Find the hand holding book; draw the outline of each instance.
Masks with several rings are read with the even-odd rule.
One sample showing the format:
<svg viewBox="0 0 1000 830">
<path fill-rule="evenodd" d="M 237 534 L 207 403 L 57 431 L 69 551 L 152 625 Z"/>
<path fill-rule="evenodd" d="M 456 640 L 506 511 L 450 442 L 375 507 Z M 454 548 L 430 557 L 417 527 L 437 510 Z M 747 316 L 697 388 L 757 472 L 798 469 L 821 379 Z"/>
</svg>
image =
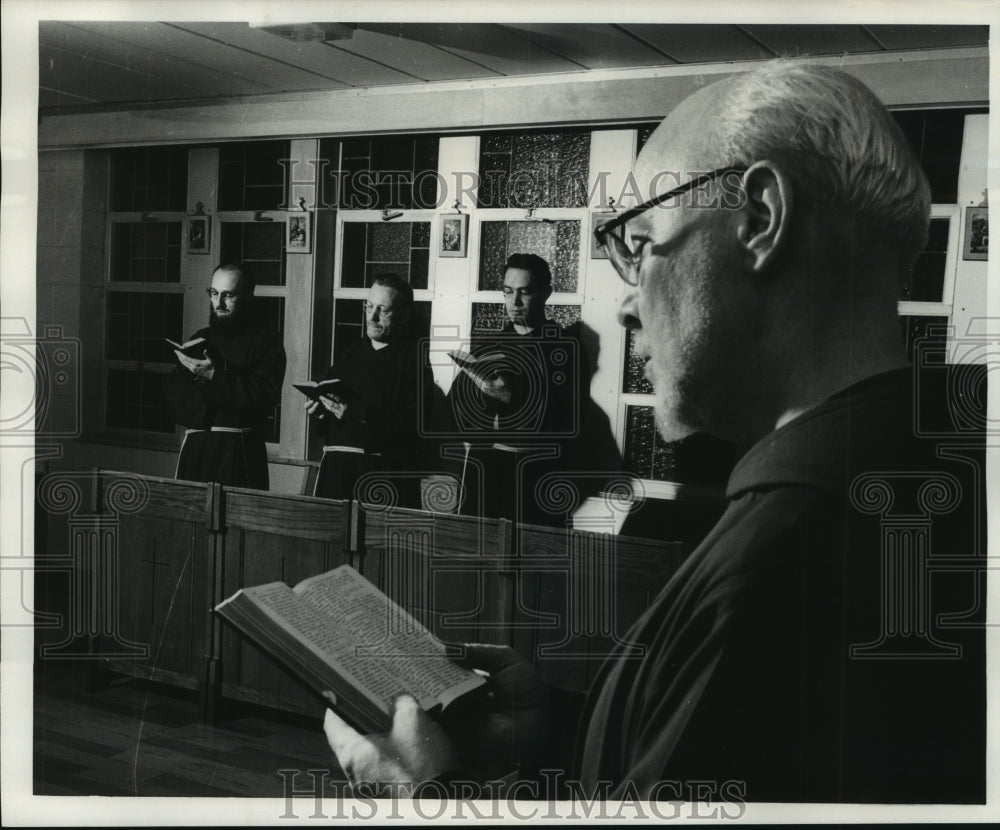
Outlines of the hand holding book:
<svg viewBox="0 0 1000 830">
<path fill-rule="evenodd" d="M 341 766 L 354 784 L 364 782 L 369 789 L 366 794 L 375 797 L 390 783 L 409 791 L 400 794 L 409 795 L 415 786 L 448 773 L 485 780 L 496 780 L 517 769 L 529 773 L 539 767 L 545 751 L 547 688 L 533 667 L 509 647 L 483 644 L 467 644 L 462 664 L 487 676 L 488 701 L 486 706 L 458 720 L 437 722 L 420 709 L 411 696 L 403 695 L 396 698 L 391 729 L 387 734 L 362 736 L 333 711 L 328 709 L 324 723 L 324 733 Z"/>
<path fill-rule="evenodd" d="M 513 370 L 506 356 L 499 353 L 491 353 L 477 357 L 461 350 L 451 350 L 447 353 L 453 361 L 473 382 L 483 393 L 505 403 L 509 403 L 511 399 L 511 393 L 506 376 Z"/>
</svg>

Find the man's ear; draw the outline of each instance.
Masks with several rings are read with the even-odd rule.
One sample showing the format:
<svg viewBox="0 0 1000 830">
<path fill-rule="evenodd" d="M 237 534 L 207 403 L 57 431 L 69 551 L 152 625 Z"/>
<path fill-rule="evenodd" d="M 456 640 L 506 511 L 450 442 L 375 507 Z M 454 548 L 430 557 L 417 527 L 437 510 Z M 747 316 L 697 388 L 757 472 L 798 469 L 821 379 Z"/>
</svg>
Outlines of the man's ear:
<svg viewBox="0 0 1000 830">
<path fill-rule="evenodd" d="M 763 273 L 772 268 L 788 244 L 791 220 L 794 207 L 791 181 L 780 167 L 769 161 L 760 161 L 750 166 L 744 175 L 744 190 L 746 197 L 743 209 L 743 216 L 738 228 L 739 239 L 746 268 L 753 273 Z"/>
</svg>

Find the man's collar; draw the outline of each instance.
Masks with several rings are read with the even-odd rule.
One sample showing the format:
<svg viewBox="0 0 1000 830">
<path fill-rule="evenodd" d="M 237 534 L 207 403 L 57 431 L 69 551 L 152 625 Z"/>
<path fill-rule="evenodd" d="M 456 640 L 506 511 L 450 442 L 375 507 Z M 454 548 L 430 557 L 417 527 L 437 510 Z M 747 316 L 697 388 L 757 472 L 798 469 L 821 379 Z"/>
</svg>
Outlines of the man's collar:
<svg viewBox="0 0 1000 830">
<path fill-rule="evenodd" d="M 726 492 L 727 498 L 734 499 L 750 491 L 779 486 L 809 486 L 836 492 L 842 491 L 851 451 L 877 450 L 875 444 L 890 420 L 893 426 L 901 424 L 903 410 L 913 405 L 913 369 L 906 368 L 888 372 L 863 380 L 836 394 L 821 404 L 808 410 L 763 438 L 740 459 L 730 477 Z"/>
</svg>

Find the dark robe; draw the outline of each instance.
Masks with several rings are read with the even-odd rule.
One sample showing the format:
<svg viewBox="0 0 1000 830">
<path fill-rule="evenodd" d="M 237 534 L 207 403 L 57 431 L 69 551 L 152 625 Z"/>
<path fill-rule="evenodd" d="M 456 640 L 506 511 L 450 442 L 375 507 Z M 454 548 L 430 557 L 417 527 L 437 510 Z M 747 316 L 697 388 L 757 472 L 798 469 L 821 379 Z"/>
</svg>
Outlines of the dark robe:
<svg viewBox="0 0 1000 830">
<path fill-rule="evenodd" d="M 392 503 L 409 507 L 420 507 L 420 493 L 417 475 L 422 458 L 418 426 L 419 408 L 429 402 L 433 380 L 428 366 L 422 367 L 416 342 L 408 337 L 394 340 L 377 351 L 366 337 L 349 346 L 327 372 L 326 379 L 342 379 L 357 393 L 364 408 L 364 421 L 359 421 L 349 407 L 345 420 L 339 420 L 325 410 L 319 410 L 326 424 L 326 446 L 343 448 L 324 451 L 314 494 L 324 498 L 349 499 L 366 495 L 354 492 L 359 480 L 367 473 L 380 473 L 379 477 L 392 491 Z M 372 478 L 368 483 L 377 488 L 369 493 L 369 498 L 378 499 L 386 497 Z"/>
<path fill-rule="evenodd" d="M 463 371 L 455 376 L 448 398 L 454 430 L 468 443 L 463 463 L 457 466 L 464 493 L 462 512 L 473 515 L 499 516 L 534 524 L 565 524 L 567 506 L 559 483 L 566 480 L 568 471 L 585 467 L 575 450 L 589 402 L 589 357 L 579 337 L 579 324 L 565 328 L 549 321 L 527 335 L 518 334 L 511 322 L 498 333 L 479 332 L 472 339 L 471 352 L 476 358 L 503 356 L 501 362 L 493 361 L 507 382 L 512 397 L 507 404 L 483 393 Z M 575 505 L 586 495 L 582 493 L 568 503 Z"/>
<path fill-rule="evenodd" d="M 211 481 L 227 485 L 267 490 L 269 485 L 267 461 L 265 422 L 279 402 L 286 363 L 281 337 L 270 328 L 248 324 L 226 334 L 213 327 L 203 328 L 189 338 L 204 337 L 208 342 L 208 353 L 215 363 L 215 374 L 209 382 L 199 379 L 181 365 L 176 366 L 165 382 L 165 399 L 173 420 L 188 429 L 179 456 L 176 478 L 195 481 Z"/>
<path fill-rule="evenodd" d="M 621 650 L 604 665 L 592 688 L 582 723 L 587 731 L 579 766 L 585 787 L 610 780 L 613 798 L 631 782 L 640 795 L 670 799 L 677 788 L 656 789 L 659 781 L 744 781 L 747 801 L 982 802 L 985 796 L 985 659 L 984 648 L 985 521 L 983 421 L 974 411 L 975 381 L 962 387 L 923 377 L 916 394 L 910 369 L 863 381 L 768 435 L 740 459 L 728 483 L 729 510 L 673 577 L 625 639 L 646 649 L 643 657 Z"/>
</svg>

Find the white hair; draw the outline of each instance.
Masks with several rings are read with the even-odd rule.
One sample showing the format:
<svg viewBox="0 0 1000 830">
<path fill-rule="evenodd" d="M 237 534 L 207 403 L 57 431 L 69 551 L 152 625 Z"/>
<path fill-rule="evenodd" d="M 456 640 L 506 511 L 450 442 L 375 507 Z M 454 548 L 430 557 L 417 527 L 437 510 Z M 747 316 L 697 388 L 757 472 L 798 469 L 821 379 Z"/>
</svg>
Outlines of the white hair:
<svg viewBox="0 0 1000 830">
<path fill-rule="evenodd" d="M 713 150 L 730 165 L 747 165 L 766 159 L 783 164 L 796 189 L 796 197 L 815 209 L 839 209 L 859 241 L 895 250 L 906 268 L 926 244 L 931 192 L 924 174 L 897 122 L 869 88 L 847 73 L 830 67 L 778 60 L 734 78 L 725 87 L 718 104 L 718 119 L 712 140 Z"/>
</svg>

